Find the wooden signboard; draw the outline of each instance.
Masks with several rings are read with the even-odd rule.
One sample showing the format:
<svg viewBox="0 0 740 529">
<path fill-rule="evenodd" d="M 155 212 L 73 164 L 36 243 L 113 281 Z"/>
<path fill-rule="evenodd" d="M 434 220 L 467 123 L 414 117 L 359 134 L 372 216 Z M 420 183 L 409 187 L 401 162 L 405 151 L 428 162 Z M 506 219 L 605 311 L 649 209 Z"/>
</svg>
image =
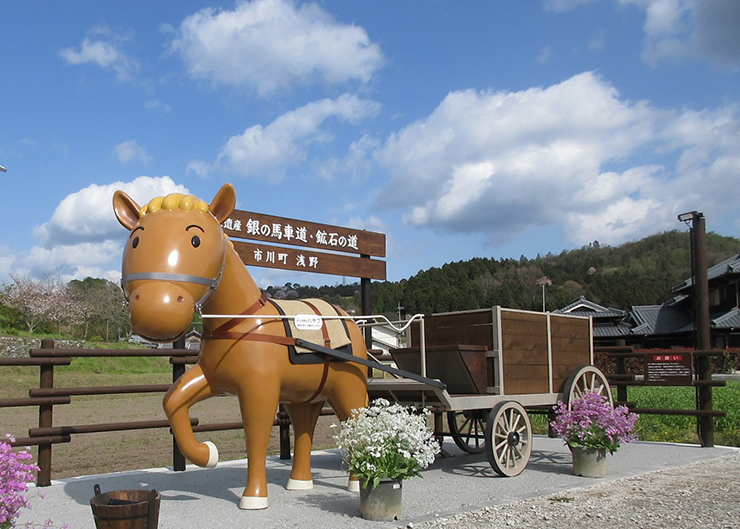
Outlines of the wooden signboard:
<svg viewBox="0 0 740 529">
<path fill-rule="evenodd" d="M 690 386 L 693 382 L 692 356 L 690 352 L 671 353 L 669 352 L 660 352 L 662 353 L 648 354 L 644 355 L 644 379 L 646 385 L 657 385 Z"/>
<path fill-rule="evenodd" d="M 378 233 L 238 210 L 234 210 L 232 214 L 223 224 L 224 231 L 232 239 L 242 239 L 267 243 L 260 244 L 235 240 L 233 244 L 246 266 L 253 266 L 382 280 L 386 279 L 385 261 L 370 257 L 385 257 L 385 234 Z M 304 250 L 310 248 L 320 251 Z"/>
</svg>

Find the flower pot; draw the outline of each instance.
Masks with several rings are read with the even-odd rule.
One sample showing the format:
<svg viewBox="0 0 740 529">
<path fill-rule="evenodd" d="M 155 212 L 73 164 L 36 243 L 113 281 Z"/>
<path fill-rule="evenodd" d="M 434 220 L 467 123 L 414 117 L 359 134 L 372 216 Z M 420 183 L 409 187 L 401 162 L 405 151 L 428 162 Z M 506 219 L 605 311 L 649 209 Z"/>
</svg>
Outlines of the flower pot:
<svg viewBox="0 0 740 529">
<path fill-rule="evenodd" d="M 572 454 L 573 466 L 573 474 L 578 476 L 598 478 L 606 475 L 606 449 L 585 448 L 569 446 Z"/>
<path fill-rule="evenodd" d="M 373 488 L 371 483 L 369 488 L 362 486 L 360 488 L 360 509 L 362 517 L 369 520 L 381 521 L 396 520 L 401 516 L 402 508 L 402 481 L 396 479 L 382 478 L 377 486 Z"/>
</svg>

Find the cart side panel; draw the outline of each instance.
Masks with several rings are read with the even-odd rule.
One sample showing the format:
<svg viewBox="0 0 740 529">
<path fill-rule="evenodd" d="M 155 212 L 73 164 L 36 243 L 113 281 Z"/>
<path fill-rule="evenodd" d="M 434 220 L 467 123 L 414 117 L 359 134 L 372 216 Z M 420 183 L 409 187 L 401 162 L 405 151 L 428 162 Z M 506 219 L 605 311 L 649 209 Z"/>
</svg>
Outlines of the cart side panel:
<svg viewBox="0 0 740 529">
<path fill-rule="evenodd" d="M 505 394 L 528 394 L 549 393 L 548 335 L 547 326 L 547 315 L 543 313 L 522 312 L 502 309 L 501 314 L 502 340 L 501 347 L 502 369 Z"/>
<path fill-rule="evenodd" d="M 435 315 L 425 318 L 424 322 L 425 328 L 425 340 L 427 346 L 468 344 L 475 345 L 486 345 L 489 351 L 493 347 L 491 330 L 493 313 L 491 309 L 482 309 L 484 310 L 468 311 Z M 419 327 L 414 324 L 411 328 L 411 347 L 419 347 Z"/>
<path fill-rule="evenodd" d="M 433 379 L 438 379 L 446 384 L 449 394 L 485 394 L 487 390 L 486 367 L 486 346 L 466 345 L 437 345 L 426 347 L 426 376 Z M 400 369 L 417 374 L 421 374 L 420 363 L 420 351 L 418 347 L 412 348 L 392 348 L 390 352 L 395 362 Z"/>
<path fill-rule="evenodd" d="M 553 372 L 553 388 L 558 392 L 562 391 L 564 383 L 570 374 L 579 367 L 592 364 L 591 347 L 591 333 L 590 329 L 591 321 L 587 318 L 580 318 L 551 314 L 551 321 Z"/>
</svg>

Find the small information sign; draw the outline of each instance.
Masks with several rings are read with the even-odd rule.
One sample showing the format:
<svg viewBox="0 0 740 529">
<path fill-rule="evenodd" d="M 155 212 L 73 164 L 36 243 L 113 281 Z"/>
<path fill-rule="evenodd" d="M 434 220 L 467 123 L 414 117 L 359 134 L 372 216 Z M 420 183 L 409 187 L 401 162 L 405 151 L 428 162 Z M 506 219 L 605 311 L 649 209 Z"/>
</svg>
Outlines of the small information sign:
<svg viewBox="0 0 740 529">
<path fill-rule="evenodd" d="M 646 385 L 674 385 L 672 386 L 692 385 L 693 379 L 692 356 L 690 352 L 670 353 L 661 353 L 647 354 L 644 358 L 644 379 Z"/>
</svg>

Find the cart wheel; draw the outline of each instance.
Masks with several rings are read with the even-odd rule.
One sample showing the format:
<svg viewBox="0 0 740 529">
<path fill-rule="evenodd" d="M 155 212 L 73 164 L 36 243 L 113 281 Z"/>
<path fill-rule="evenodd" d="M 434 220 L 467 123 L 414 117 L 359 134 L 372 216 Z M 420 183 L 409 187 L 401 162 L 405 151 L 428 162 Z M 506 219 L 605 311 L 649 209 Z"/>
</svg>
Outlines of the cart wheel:
<svg viewBox="0 0 740 529">
<path fill-rule="evenodd" d="M 521 473 L 527 465 L 531 453 L 532 431 L 531 424 L 527 413 L 521 405 L 514 401 L 505 401 L 499 403 L 491 410 L 486 427 L 486 455 L 491 466 L 499 475 L 509 477 L 515 476 Z"/>
<path fill-rule="evenodd" d="M 597 393 L 607 398 L 610 405 L 613 406 L 613 399 L 610 385 L 604 374 L 598 368 L 589 365 L 581 367 L 575 370 L 565 382 L 563 394 L 563 400 L 570 410 L 571 402 L 587 393 Z"/>
<path fill-rule="evenodd" d="M 458 447 L 465 452 L 473 454 L 482 453 L 485 449 L 485 443 L 486 415 L 488 410 L 466 410 L 468 411 L 457 412 L 451 411 L 447 413 L 447 418 L 450 431 L 453 440 Z"/>
</svg>

